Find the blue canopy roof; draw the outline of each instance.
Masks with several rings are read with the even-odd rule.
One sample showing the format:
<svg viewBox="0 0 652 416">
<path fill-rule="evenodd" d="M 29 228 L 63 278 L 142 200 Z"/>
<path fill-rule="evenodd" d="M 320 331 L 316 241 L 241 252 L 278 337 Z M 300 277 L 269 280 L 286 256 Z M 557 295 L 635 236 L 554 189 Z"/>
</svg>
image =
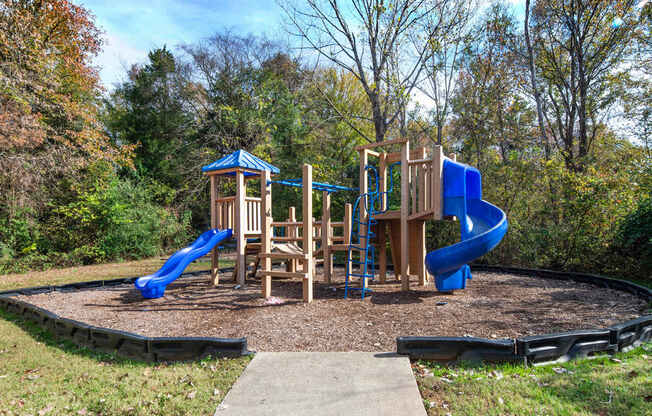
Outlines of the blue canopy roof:
<svg viewBox="0 0 652 416">
<path fill-rule="evenodd" d="M 276 167 L 243 150 L 239 150 L 229 155 L 225 156 L 218 160 L 206 166 L 202 167 L 202 172 L 207 172 L 219 170 L 241 168 L 258 171 L 269 171 L 273 174 L 277 174 L 281 171 Z"/>
</svg>

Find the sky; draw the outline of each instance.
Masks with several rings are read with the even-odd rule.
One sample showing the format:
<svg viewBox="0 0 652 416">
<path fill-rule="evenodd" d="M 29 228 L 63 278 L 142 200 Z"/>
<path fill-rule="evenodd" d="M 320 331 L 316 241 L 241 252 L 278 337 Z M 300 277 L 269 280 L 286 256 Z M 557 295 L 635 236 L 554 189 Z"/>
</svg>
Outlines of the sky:
<svg viewBox="0 0 652 416">
<path fill-rule="evenodd" d="M 193 43 L 209 36 L 222 29 L 229 29 L 241 34 L 266 34 L 275 37 L 286 36 L 282 29 L 283 12 L 274 0 L 79 0 L 79 4 L 91 11 L 96 17 L 97 24 L 104 32 L 104 50 L 94 61 L 94 65 L 100 68 L 100 74 L 103 85 L 109 90 L 125 79 L 127 68 L 136 63 L 146 62 L 148 51 L 164 45 L 173 50 L 185 43 Z M 507 0 L 516 10 L 523 9 L 524 0 Z M 480 0 L 485 4 L 489 0 Z"/>
<path fill-rule="evenodd" d="M 252 33 L 276 35 L 280 31 L 282 16 L 281 10 L 274 0 L 152 0 L 148 1 L 134 0 L 82 0 L 77 3 L 91 11 L 96 17 L 96 23 L 104 32 L 104 51 L 94 60 L 94 64 L 100 68 L 100 76 L 105 87 L 109 89 L 126 78 L 126 71 L 132 64 L 146 61 L 148 52 L 153 49 L 165 45 L 173 50 L 182 44 L 195 42 L 207 37 L 221 29 L 227 28 L 242 34 Z"/>
</svg>

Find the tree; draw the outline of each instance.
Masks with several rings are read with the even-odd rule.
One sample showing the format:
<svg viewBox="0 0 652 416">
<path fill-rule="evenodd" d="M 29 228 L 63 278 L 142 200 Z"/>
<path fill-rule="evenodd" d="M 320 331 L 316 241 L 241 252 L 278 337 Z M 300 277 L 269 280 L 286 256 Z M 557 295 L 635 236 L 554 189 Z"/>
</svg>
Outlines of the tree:
<svg viewBox="0 0 652 416">
<path fill-rule="evenodd" d="M 0 201 L 0 214 L 7 214 L 10 218 L 20 209 L 39 209 L 46 204 L 46 195 L 55 179 L 71 175 L 90 160 L 105 159 L 128 164 L 130 147 L 116 147 L 106 135 L 98 119 L 97 103 L 101 88 L 97 71 L 90 63 L 101 49 L 100 31 L 95 24 L 94 17 L 85 9 L 67 0 L 5 0 L 0 5 Z"/>
<path fill-rule="evenodd" d="M 425 94 L 433 103 L 433 107 L 430 112 L 437 130 L 436 143 L 441 146 L 444 127 L 448 119 L 450 111 L 450 99 L 456 87 L 461 57 L 465 43 L 467 43 L 471 21 L 477 5 L 474 1 L 458 0 L 452 0 L 448 2 L 442 2 L 440 13 L 430 13 L 425 20 L 425 24 L 429 31 L 439 35 L 432 37 L 428 45 L 431 51 L 424 63 L 425 67 L 425 83 L 420 83 L 419 90 Z"/>
<path fill-rule="evenodd" d="M 179 168 L 184 162 L 184 145 L 193 129 L 193 118 L 185 105 L 186 75 L 183 67 L 165 46 L 151 51 L 148 55 L 149 62 L 145 65 L 134 65 L 129 72 L 129 79 L 117 88 L 106 102 L 106 123 L 110 134 L 115 142 L 136 145 L 134 164 L 141 174 L 162 182 L 172 187 L 179 187 L 181 179 Z"/>
<path fill-rule="evenodd" d="M 190 56 L 193 75 L 193 79 L 197 80 L 194 85 L 194 94 L 190 101 L 198 118 L 196 142 L 199 146 L 212 147 L 216 154 L 222 155 L 241 148 L 252 149 L 266 137 L 264 115 L 260 113 L 262 97 L 258 95 L 263 63 L 268 62 L 284 50 L 279 44 L 264 38 L 251 35 L 241 36 L 228 31 L 223 31 L 217 33 L 208 39 L 192 45 L 185 45 L 181 48 Z"/>
<path fill-rule="evenodd" d="M 307 0 L 305 7 L 291 6 L 280 4 L 301 41 L 323 58 L 352 74 L 362 85 L 370 105 L 375 132 L 375 138 L 365 137 L 370 141 L 383 141 L 389 128 L 404 113 L 412 91 L 419 79 L 430 50 L 427 46 L 436 28 L 429 28 L 424 34 L 423 19 L 430 13 L 436 13 L 440 3 L 423 0 L 401 0 L 396 2 L 353 0 L 348 8 L 335 0 Z M 346 115 L 352 120 L 362 115 Z"/>
<path fill-rule="evenodd" d="M 568 168 L 581 172 L 585 167 L 598 130 L 608 113 L 609 108 L 616 102 L 622 81 L 627 75 L 623 59 L 631 52 L 632 40 L 639 27 L 639 22 L 634 10 L 636 0 L 583 1 L 569 0 L 538 0 L 535 4 L 532 16 L 532 32 L 534 36 L 531 55 L 537 57 L 536 71 L 546 97 L 545 109 L 546 129 L 561 150 Z M 622 20 L 623 24 L 614 24 L 617 18 Z"/>
<path fill-rule="evenodd" d="M 0 117 L 0 147 L 6 151 L 33 150 L 45 144 L 57 144 L 71 149 L 80 150 L 94 157 L 120 158 L 116 150 L 103 133 L 97 119 L 96 99 L 101 89 L 97 71 L 91 64 L 91 59 L 98 54 L 101 48 L 100 30 L 96 27 L 93 16 L 85 9 L 67 0 L 38 1 L 34 0 L 5 0 L 0 8 L 0 103 L 2 110 Z"/>
<path fill-rule="evenodd" d="M 545 158 L 549 160 L 550 154 L 550 144 L 546 130 L 544 119 L 543 106 L 541 95 L 538 85 L 537 76 L 534 65 L 534 52 L 530 35 L 529 23 L 530 13 L 530 0 L 526 0 L 525 9 L 524 30 L 524 34 L 527 50 L 527 64 L 530 75 L 530 80 L 532 92 L 535 101 L 537 112 L 537 117 L 541 143 L 544 149 Z"/>
<path fill-rule="evenodd" d="M 518 88 L 524 81 L 518 66 L 518 56 L 513 50 L 510 40 L 514 38 L 516 27 L 513 17 L 508 14 L 504 6 L 496 5 L 491 8 L 486 15 L 474 28 L 462 55 L 460 77 L 456 93 L 452 100 L 453 104 L 453 136 L 460 140 L 462 149 L 467 155 L 467 160 L 474 160 L 481 172 L 491 147 L 497 147 L 502 161 L 506 163 L 512 151 L 517 151 L 520 157 L 526 156 L 527 138 L 532 116 L 531 111 Z"/>
</svg>

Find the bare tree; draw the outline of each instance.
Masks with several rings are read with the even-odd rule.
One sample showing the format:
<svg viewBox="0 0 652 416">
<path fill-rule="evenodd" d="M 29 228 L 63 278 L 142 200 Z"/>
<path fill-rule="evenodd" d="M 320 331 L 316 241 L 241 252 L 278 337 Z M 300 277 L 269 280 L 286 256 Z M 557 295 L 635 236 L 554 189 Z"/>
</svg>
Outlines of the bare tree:
<svg viewBox="0 0 652 416">
<path fill-rule="evenodd" d="M 532 15 L 533 24 L 531 28 L 536 38 L 532 54 L 537 57 L 533 67 L 542 81 L 547 101 L 543 113 L 547 130 L 561 150 L 567 166 L 571 169 L 579 171 L 583 170 L 600 126 L 604 124 L 609 108 L 617 101 L 619 80 L 627 77 L 623 59 L 631 50 L 633 33 L 639 24 L 634 12 L 635 0 L 615 0 L 597 1 L 575 0 L 537 0 Z M 622 24 L 613 24 L 621 17 Z"/>
<path fill-rule="evenodd" d="M 548 160 L 550 156 L 550 144 L 548 138 L 544 121 L 543 106 L 540 92 L 537 81 L 537 76 L 534 65 L 534 53 L 531 40 L 529 27 L 530 7 L 530 0 L 526 0 L 525 9 L 524 33 L 527 49 L 527 59 L 531 85 L 532 90 L 536 105 L 537 113 L 537 117 L 540 136 L 540 140 L 544 149 L 545 160 Z"/>
<path fill-rule="evenodd" d="M 423 63 L 428 57 L 431 49 L 427 47 L 431 37 L 429 32 L 424 33 L 422 24 L 425 17 L 437 8 L 439 1 L 421 0 L 400 0 L 392 2 L 381 0 L 352 0 L 345 5 L 335 0 L 307 0 L 304 6 L 280 4 L 289 19 L 290 26 L 296 29 L 295 35 L 299 37 L 306 47 L 316 52 L 318 56 L 350 72 L 362 85 L 371 106 L 376 142 L 383 141 L 388 130 L 405 111 L 406 104 L 423 70 Z"/>
<path fill-rule="evenodd" d="M 477 8 L 477 0 L 450 0 L 439 3 L 437 13 L 430 13 L 425 20 L 425 29 L 436 36 L 432 36 L 428 45 L 430 52 L 425 62 L 424 78 L 426 82 L 420 82 L 418 87 L 421 92 L 433 102 L 431 113 L 437 132 L 437 144 L 442 145 L 443 128 L 450 113 L 450 100 L 458 79 L 458 72 L 462 50 L 469 34 L 471 20 Z"/>
</svg>

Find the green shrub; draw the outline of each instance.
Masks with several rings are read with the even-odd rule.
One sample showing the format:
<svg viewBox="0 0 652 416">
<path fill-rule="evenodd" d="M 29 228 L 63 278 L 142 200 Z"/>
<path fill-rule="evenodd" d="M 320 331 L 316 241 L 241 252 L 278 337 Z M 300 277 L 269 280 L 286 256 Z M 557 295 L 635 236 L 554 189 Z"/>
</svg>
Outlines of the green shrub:
<svg viewBox="0 0 652 416">
<path fill-rule="evenodd" d="M 186 213 L 179 214 L 159 204 L 163 200 L 170 200 L 170 189 L 166 187 L 120 178 L 111 166 L 102 162 L 92 165 L 75 180 L 62 180 L 52 192 L 53 197 L 48 204 L 48 208 L 39 217 L 28 211 L 19 212 L 12 217 L 0 216 L 0 273 L 19 272 L 27 270 L 95 263 L 105 261 L 139 258 L 153 256 L 186 243 L 190 237 L 190 215 Z"/>
<path fill-rule="evenodd" d="M 613 241 L 613 250 L 620 255 L 624 264 L 623 267 L 629 270 L 637 276 L 643 279 L 652 279 L 652 198 L 648 196 L 640 202 L 636 210 L 627 215 L 620 225 L 617 233 Z"/>
</svg>

